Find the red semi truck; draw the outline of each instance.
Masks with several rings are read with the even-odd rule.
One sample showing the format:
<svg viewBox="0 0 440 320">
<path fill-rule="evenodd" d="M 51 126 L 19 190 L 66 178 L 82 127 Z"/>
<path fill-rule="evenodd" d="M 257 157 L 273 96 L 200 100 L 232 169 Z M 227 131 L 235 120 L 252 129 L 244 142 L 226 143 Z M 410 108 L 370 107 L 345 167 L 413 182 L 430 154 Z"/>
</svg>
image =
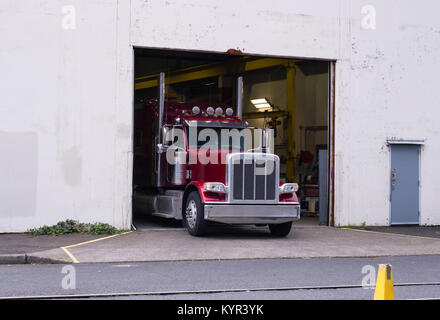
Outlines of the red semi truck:
<svg viewBox="0 0 440 320">
<path fill-rule="evenodd" d="M 231 224 L 245 224 L 268 225 L 272 235 L 283 237 L 290 233 L 292 222 L 300 218 L 300 207 L 296 193 L 299 186 L 295 183 L 281 183 L 279 178 L 280 172 L 280 161 L 278 156 L 269 152 L 268 142 L 269 136 L 267 131 L 249 127 L 246 121 L 241 118 L 241 98 L 242 78 L 237 81 L 238 93 L 236 110 L 226 105 L 211 105 L 170 102 L 165 102 L 165 78 L 162 73 L 159 78 L 159 99 L 146 101 L 135 109 L 134 183 L 135 187 L 133 195 L 137 211 L 147 212 L 157 216 L 181 220 L 191 235 L 198 236 L 206 234 L 208 221 Z"/>
</svg>

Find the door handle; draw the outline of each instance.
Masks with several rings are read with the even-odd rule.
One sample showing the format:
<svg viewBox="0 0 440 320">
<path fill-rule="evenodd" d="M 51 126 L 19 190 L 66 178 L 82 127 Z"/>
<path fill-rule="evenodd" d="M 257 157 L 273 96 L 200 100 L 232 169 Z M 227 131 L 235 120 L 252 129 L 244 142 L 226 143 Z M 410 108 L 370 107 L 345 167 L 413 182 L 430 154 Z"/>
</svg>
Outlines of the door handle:
<svg viewBox="0 0 440 320">
<path fill-rule="evenodd" d="M 393 191 L 396 183 L 396 176 L 397 178 L 396 170 L 397 169 L 393 168 L 391 174 L 391 184 L 393 188 Z"/>
</svg>

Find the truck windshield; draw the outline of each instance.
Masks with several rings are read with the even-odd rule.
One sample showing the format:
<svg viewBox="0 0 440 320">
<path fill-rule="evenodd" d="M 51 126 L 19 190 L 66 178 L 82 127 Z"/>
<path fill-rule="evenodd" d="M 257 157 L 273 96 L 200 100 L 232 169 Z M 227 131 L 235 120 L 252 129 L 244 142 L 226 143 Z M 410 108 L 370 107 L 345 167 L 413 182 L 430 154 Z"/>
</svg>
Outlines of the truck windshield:
<svg viewBox="0 0 440 320">
<path fill-rule="evenodd" d="M 195 128 L 187 128 L 187 138 L 189 148 L 203 148 L 220 149 L 232 151 L 233 150 L 237 150 L 244 151 L 245 143 L 245 138 L 247 135 L 246 129 L 232 129 L 218 128 L 200 127 Z"/>
</svg>

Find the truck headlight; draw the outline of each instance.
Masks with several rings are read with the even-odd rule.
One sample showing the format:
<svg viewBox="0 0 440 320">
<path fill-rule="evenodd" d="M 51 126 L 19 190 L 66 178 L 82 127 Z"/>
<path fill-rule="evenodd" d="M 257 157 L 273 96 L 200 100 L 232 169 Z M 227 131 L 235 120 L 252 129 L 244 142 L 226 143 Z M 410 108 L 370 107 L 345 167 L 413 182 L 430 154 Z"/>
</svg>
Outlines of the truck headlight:
<svg viewBox="0 0 440 320">
<path fill-rule="evenodd" d="M 296 183 L 285 183 L 279 187 L 279 193 L 281 194 L 297 192 L 299 188 L 298 184 Z"/>
<path fill-rule="evenodd" d="M 203 188 L 204 191 L 214 192 L 217 193 L 227 193 L 227 188 L 223 183 L 215 182 L 211 182 L 207 183 L 204 183 Z"/>
</svg>

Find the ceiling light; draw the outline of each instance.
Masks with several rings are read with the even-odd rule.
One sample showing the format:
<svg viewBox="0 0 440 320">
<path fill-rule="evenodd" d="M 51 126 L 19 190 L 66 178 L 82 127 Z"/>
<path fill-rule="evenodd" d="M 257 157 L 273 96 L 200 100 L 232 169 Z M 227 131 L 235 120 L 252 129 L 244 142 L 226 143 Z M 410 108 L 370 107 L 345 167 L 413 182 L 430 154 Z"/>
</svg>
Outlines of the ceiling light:
<svg viewBox="0 0 440 320">
<path fill-rule="evenodd" d="M 257 104 L 253 106 L 257 108 L 259 109 L 264 108 L 271 108 L 271 105 L 267 103 L 263 103 L 261 104 Z"/>
<path fill-rule="evenodd" d="M 268 99 L 264 98 L 261 98 L 257 99 L 252 99 L 251 102 L 254 106 L 255 108 L 262 109 L 270 109 L 272 107 Z"/>
<path fill-rule="evenodd" d="M 268 103 L 268 101 L 264 98 L 260 98 L 262 99 L 253 99 L 252 98 L 251 103 L 255 105 L 260 104 Z"/>
</svg>

